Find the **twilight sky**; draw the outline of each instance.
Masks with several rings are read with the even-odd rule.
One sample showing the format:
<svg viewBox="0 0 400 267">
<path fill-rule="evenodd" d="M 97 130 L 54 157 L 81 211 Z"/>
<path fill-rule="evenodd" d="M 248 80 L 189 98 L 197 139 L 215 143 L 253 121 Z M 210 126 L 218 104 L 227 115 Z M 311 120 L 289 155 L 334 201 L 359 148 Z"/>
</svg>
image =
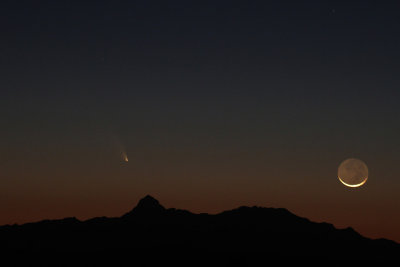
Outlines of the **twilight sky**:
<svg viewBox="0 0 400 267">
<path fill-rule="evenodd" d="M 291 1 L 162 1 L 36 1 L 1 4 L 0 11 L 0 72 L 0 225 L 74 216 L 83 219 L 98 216 L 119 216 L 132 208 L 141 197 L 151 194 L 166 206 L 213 213 L 243 205 L 282 207 L 312 220 L 329 222 L 340 228 L 351 226 L 365 236 L 374 238 L 383 237 L 400 242 L 400 153 L 400 74 L 400 21 L 398 17 L 400 3 L 380 3 L 376 1 Z M 362 188 L 351 189 L 343 186 L 337 178 L 337 168 L 342 161 L 353 157 L 360 158 L 369 166 L 370 178 Z M 129 163 L 122 162 L 121 152 L 128 153 Z"/>
</svg>

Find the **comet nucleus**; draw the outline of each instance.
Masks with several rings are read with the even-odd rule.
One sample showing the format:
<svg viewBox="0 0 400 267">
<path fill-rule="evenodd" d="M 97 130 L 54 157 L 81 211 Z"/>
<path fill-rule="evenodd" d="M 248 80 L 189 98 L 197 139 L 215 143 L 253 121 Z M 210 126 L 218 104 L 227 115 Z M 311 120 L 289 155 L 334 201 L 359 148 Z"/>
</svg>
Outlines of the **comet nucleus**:
<svg viewBox="0 0 400 267">
<path fill-rule="evenodd" d="M 128 157 L 126 153 L 122 153 L 122 157 L 123 161 L 128 162 Z"/>
</svg>

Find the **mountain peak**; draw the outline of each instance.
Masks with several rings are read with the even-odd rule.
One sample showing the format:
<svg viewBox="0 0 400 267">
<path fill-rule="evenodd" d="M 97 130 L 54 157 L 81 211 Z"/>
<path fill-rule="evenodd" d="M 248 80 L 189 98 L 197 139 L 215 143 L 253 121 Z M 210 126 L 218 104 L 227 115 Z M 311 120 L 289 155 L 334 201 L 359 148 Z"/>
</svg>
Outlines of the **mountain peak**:
<svg viewBox="0 0 400 267">
<path fill-rule="evenodd" d="M 161 213 L 165 211 L 166 209 L 160 204 L 158 200 L 157 200 L 153 197 L 147 194 L 144 198 L 140 199 L 137 205 L 133 210 L 126 214 L 126 215 L 143 214 L 153 215 Z"/>
<path fill-rule="evenodd" d="M 144 209 L 148 210 L 153 209 L 161 210 L 165 210 L 165 208 L 160 204 L 158 200 L 149 195 L 146 195 L 144 198 L 140 199 L 135 209 Z"/>
</svg>

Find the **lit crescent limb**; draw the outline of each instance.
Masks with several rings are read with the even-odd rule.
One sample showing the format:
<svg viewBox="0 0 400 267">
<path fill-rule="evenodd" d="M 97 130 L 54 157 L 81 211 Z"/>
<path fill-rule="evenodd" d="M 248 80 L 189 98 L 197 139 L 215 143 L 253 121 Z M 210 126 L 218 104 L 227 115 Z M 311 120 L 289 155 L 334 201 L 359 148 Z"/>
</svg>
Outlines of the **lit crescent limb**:
<svg viewBox="0 0 400 267">
<path fill-rule="evenodd" d="M 365 178 L 364 181 L 361 182 L 361 183 L 353 185 L 351 184 L 346 183 L 339 177 L 338 176 L 339 180 L 346 186 L 355 188 L 353 187 L 359 187 L 366 183 L 366 182 L 368 178 Z"/>
</svg>

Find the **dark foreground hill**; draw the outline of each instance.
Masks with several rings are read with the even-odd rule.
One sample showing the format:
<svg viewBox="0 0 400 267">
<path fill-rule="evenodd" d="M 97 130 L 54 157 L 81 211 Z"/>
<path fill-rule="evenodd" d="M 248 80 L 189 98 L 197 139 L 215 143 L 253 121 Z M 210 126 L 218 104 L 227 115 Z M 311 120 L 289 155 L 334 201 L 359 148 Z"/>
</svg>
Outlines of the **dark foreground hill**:
<svg viewBox="0 0 400 267">
<path fill-rule="evenodd" d="M 83 221 L 71 218 L 18 225 L 0 227 L 0 252 L 1 266 L 56 266 L 272 266 L 358 266 L 362 264 L 394 263 L 400 255 L 400 244 L 384 239 L 374 240 L 363 237 L 352 229 L 336 229 L 329 223 L 315 223 L 295 215 L 284 209 L 252 207 L 242 207 L 215 215 L 195 214 L 184 210 L 166 209 L 150 196 L 145 196 L 133 210 L 118 218 L 108 218 L 104 217 Z"/>
</svg>

